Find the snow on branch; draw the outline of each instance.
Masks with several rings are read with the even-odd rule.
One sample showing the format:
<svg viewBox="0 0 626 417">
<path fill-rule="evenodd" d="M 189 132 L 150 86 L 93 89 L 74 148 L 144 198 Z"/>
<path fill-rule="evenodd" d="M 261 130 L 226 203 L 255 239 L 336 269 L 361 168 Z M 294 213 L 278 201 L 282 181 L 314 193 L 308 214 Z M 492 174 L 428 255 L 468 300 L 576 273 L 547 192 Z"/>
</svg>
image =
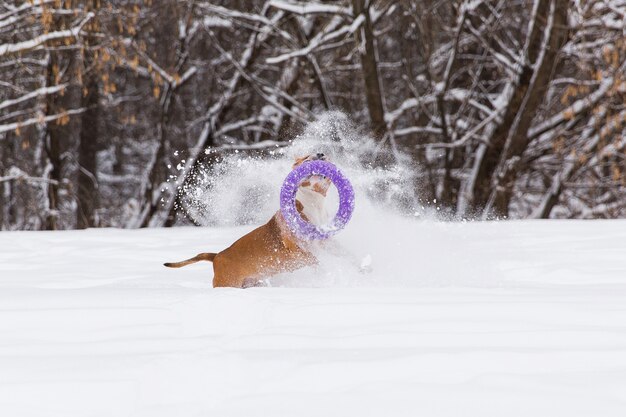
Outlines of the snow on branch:
<svg viewBox="0 0 626 417">
<path fill-rule="evenodd" d="M 609 218 L 613 218 L 614 214 L 609 213 L 618 211 L 624 207 L 624 200 L 619 200 L 611 203 L 601 203 L 593 207 L 586 207 L 582 209 L 578 216 L 579 218 L 586 219 L 596 218 L 600 216 Z"/>
<path fill-rule="evenodd" d="M 246 20 L 263 26 L 271 28 L 277 32 L 282 37 L 290 41 L 294 41 L 293 36 L 287 32 L 278 28 L 276 25 L 276 18 L 269 19 L 268 17 L 258 14 L 247 13 L 212 4 L 202 4 L 198 7 L 213 13 L 225 18 Z M 280 10 L 281 15 L 284 13 Z"/>
<path fill-rule="evenodd" d="M 257 93 L 270 105 L 275 108 L 304 123 L 308 122 L 309 120 L 280 103 L 276 98 L 279 96 L 289 101 L 304 113 L 309 115 L 313 120 L 313 115 L 300 103 L 292 97 L 279 89 L 273 87 L 267 83 L 247 72 L 244 67 L 240 66 L 239 62 L 233 58 L 231 54 L 222 48 L 215 37 L 213 37 L 215 46 L 232 64 L 242 77 L 246 79 Z"/>
<path fill-rule="evenodd" d="M 39 0 L 36 5 L 32 2 L 26 2 L 22 4 L 22 5 L 0 15 L 0 27 L 4 26 L 4 22 L 11 21 L 14 17 L 14 16 L 18 15 L 23 12 L 34 8 L 38 8 L 43 5 L 55 2 L 56 0 Z"/>
<path fill-rule="evenodd" d="M 467 1 L 462 4 L 460 8 L 460 14 L 464 14 L 466 13 L 475 11 L 478 7 L 484 3 L 484 0 L 470 0 L 472 1 Z"/>
<path fill-rule="evenodd" d="M 259 142 L 248 144 L 224 144 L 219 147 L 214 149 L 219 150 L 262 150 L 275 149 L 285 147 L 291 143 L 283 141 L 268 140 L 264 140 Z M 210 148 L 206 151 L 209 151 L 213 148 Z"/>
<path fill-rule="evenodd" d="M 208 3 L 199 5 L 199 7 L 203 9 L 225 17 L 234 18 L 238 18 L 248 20 L 263 25 L 273 26 L 274 24 L 270 19 L 262 15 L 243 12 L 212 4 Z"/>
<path fill-rule="evenodd" d="M 153 81 L 157 81 L 157 78 L 154 73 L 157 73 L 171 88 L 175 90 L 197 73 L 197 67 L 193 66 L 186 70 L 182 76 L 173 76 L 161 66 L 157 63 L 147 54 L 140 49 L 132 39 L 125 38 L 122 42 L 125 46 L 133 48 L 136 53 L 148 64 L 152 71 L 136 63 L 131 63 L 125 57 L 117 55 L 116 51 L 112 49 L 107 49 L 113 54 L 119 56 L 121 65 L 126 68 L 138 74 L 143 77 L 152 79 Z"/>
<path fill-rule="evenodd" d="M 395 110 L 388 112 L 385 116 L 385 120 L 388 125 L 392 125 L 394 123 L 406 112 L 421 106 L 435 103 L 437 99 L 437 95 L 433 93 L 420 96 L 419 98 L 412 97 L 404 100 Z M 470 104 L 485 114 L 490 115 L 495 111 L 499 111 L 499 109 L 492 110 L 478 102 L 470 99 L 472 92 L 461 88 L 454 88 L 452 89 L 447 89 L 443 97 L 444 101 L 462 102 L 468 99 Z M 441 83 L 433 84 L 433 90 L 437 93 L 443 90 Z"/>
<path fill-rule="evenodd" d="M 626 119 L 626 109 L 618 114 L 597 132 L 596 129 L 596 124 L 606 116 L 606 110 L 603 110 L 593 117 L 582 135 L 581 143 L 583 144 L 582 149 L 578 152 L 574 152 L 566 156 L 564 161 L 561 164 L 562 168 L 554 175 L 550 186 L 537 207 L 532 214 L 532 218 L 547 218 L 563 191 L 565 183 L 570 180 L 583 165 L 590 166 L 597 166 L 601 164 L 602 158 L 622 151 L 626 145 L 626 140 L 622 136 L 617 142 L 607 144 L 601 150 L 597 150 L 599 145 L 603 139 L 613 135 L 622 128 L 621 120 Z M 587 155 L 594 154 L 591 158 L 580 158 L 579 155 Z"/>
<path fill-rule="evenodd" d="M 586 21 L 583 27 L 588 28 L 599 28 L 623 32 L 626 26 L 623 19 L 619 19 L 613 16 L 608 16 L 604 15 L 597 19 L 593 19 Z"/>
<path fill-rule="evenodd" d="M 24 20 L 28 17 L 38 16 L 45 12 L 45 10 L 42 6 L 36 7 L 32 7 L 31 5 L 25 10 L 30 9 L 28 14 L 20 15 L 16 13 L 10 17 L 4 19 L 0 18 L 0 30 L 3 32 L 7 32 L 14 29 L 10 28 L 15 25 L 19 22 Z M 56 15 L 74 16 L 80 11 L 73 9 L 56 9 L 52 12 Z M 54 0 L 49 0 L 43 3 L 50 3 L 54 2 Z"/>
<path fill-rule="evenodd" d="M 30 40 L 16 43 L 0 45 L 0 57 L 13 53 L 31 50 L 51 40 L 62 39 L 70 37 L 77 37 L 85 24 L 94 17 L 94 13 L 90 12 L 77 26 L 71 29 L 52 32 L 38 36 Z"/>
<path fill-rule="evenodd" d="M 415 134 L 434 134 L 439 135 L 443 132 L 440 128 L 429 126 L 422 127 L 420 126 L 413 126 L 394 130 L 393 133 L 394 137 L 400 137 Z"/>
<path fill-rule="evenodd" d="M 65 111 L 61 113 L 47 116 L 43 117 L 37 117 L 18 122 L 2 125 L 0 125 L 0 133 L 11 131 L 35 124 L 42 124 L 46 123 L 60 119 L 64 117 L 70 116 L 82 113 L 85 111 L 85 108 L 79 108 Z"/>
<path fill-rule="evenodd" d="M 173 85 L 176 83 L 175 78 L 169 74 L 169 73 L 153 60 L 151 59 L 149 55 L 144 52 L 135 44 L 134 40 L 126 38 L 121 42 L 125 45 L 133 48 L 137 54 L 141 56 L 151 68 L 159 74 L 168 84 Z"/>
<path fill-rule="evenodd" d="M 15 166 L 12 166 L 8 171 L 8 175 L 0 177 L 0 183 L 5 182 L 17 180 L 29 182 L 41 182 L 54 184 L 58 184 L 58 181 L 46 178 L 39 177 L 35 177 L 31 176 L 27 173 Z"/>
<path fill-rule="evenodd" d="M 352 16 L 352 9 L 335 5 L 323 4 L 312 2 L 286 1 L 272 0 L 268 3 L 272 7 L 300 15 L 319 14 L 342 14 L 348 16 Z"/>
<path fill-rule="evenodd" d="M 63 90 L 68 84 L 63 84 L 55 86 L 47 87 L 43 87 L 15 99 L 7 100 L 0 102 L 0 110 L 17 104 L 30 99 L 40 97 L 46 95 L 52 94 Z"/>
<path fill-rule="evenodd" d="M 228 86 L 225 92 L 221 95 L 220 99 L 211 106 L 205 113 L 201 120 L 206 122 L 196 146 L 197 149 L 201 148 L 200 144 L 204 142 L 206 138 L 204 133 L 208 134 L 212 118 L 219 114 L 234 98 L 235 91 L 244 75 L 239 71 L 235 71 L 231 79 L 226 85 Z M 238 62 L 238 67 L 246 69 L 253 61 L 254 51 L 258 45 L 265 41 L 269 35 L 271 29 L 283 16 L 284 12 L 279 12 L 271 18 L 271 25 L 264 26 L 258 35 L 252 34 L 248 41 L 245 49 L 244 49 Z"/>
<path fill-rule="evenodd" d="M 325 43 L 347 34 L 351 34 L 355 32 L 365 20 L 365 16 L 361 14 L 349 25 L 345 25 L 336 30 L 334 30 L 343 19 L 339 16 L 335 16 L 328 25 L 326 29 L 312 39 L 307 46 L 301 49 L 266 59 L 266 63 L 271 64 L 277 64 L 296 57 L 306 56 L 314 50 Z"/>
<path fill-rule="evenodd" d="M 502 112 L 502 109 L 500 109 L 495 111 L 488 117 L 484 119 L 478 124 L 467 132 L 466 132 L 464 136 L 457 140 L 453 142 L 449 143 L 434 143 L 428 144 L 422 147 L 433 149 L 438 148 L 457 148 L 465 145 L 470 139 L 475 138 L 482 140 L 484 144 L 486 141 L 478 136 L 478 132 L 494 120 L 498 118 Z"/>
<path fill-rule="evenodd" d="M 598 89 L 584 98 L 578 100 L 565 109 L 549 119 L 530 129 L 528 136 L 530 140 L 548 131 L 577 116 L 599 102 L 610 89 L 613 84 L 613 77 L 610 77 L 603 80 Z"/>
</svg>

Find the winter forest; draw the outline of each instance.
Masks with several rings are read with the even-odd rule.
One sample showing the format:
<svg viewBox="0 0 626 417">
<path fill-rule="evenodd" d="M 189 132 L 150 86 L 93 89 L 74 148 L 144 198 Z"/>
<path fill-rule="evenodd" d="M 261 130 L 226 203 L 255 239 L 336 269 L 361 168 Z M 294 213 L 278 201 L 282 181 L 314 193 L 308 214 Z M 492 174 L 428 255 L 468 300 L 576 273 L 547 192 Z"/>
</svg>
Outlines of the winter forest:
<svg viewBox="0 0 626 417">
<path fill-rule="evenodd" d="M 411 0 L 294 1 L 290 0 L 181 1 L 20 0 L 0 2 L 0 224 L 2 230 L 50 230 L 96 227 L 147 227 L 198 223 L 185 209 L 185 191 L 200 171 L 209 172 L 224 157 L 235 152 L 269 159 L 322 113 L 335 112 L 335 124 L 349 123 L 378 144 L 365 163 L 372 167 L 390 167 L 409 157 L 411 169 L 410 184 L 421 205 L 436 207 L 442 217 L 453 219 L 533 218 L 618 218 L 626 216 L 626 1 L 622 0 Z"/>
</svg>

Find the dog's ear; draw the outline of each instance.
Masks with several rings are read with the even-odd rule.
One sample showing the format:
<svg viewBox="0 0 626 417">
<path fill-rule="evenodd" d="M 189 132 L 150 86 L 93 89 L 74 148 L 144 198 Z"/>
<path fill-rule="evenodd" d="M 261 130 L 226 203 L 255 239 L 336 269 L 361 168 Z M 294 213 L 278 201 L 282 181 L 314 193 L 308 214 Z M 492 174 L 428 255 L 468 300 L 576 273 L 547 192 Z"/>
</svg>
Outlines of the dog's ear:
<svg viewBox="0 0 626 417">
<path fill-rule="evenodd" d="M 304 162 L 309 156 L 308 155 L 303 157 L 297 158 L 295 158 L 295 161 L 292 167 L 294 168 L 298 166 Z"/>
</svg>

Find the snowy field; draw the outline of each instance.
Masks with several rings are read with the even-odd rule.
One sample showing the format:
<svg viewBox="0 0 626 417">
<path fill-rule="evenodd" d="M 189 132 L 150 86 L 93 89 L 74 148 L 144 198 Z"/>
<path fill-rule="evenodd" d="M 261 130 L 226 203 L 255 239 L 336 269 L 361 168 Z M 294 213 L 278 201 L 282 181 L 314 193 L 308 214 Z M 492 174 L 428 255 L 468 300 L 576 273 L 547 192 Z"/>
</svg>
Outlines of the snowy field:
<svg viewBox="0 0 626 417">
<path fill-rule="evenodd" d="M 0 232 L 0 416 L 40 416 L 364 416 L 626 416 L 626 221 L 570 221 L 467 223 L 396 220 L 383 225 L 388 232 L 348 229 L 342 237 L 359 256 L 371 254 L 373 271 L 362 276 L 340 262 L 279 278 L 280 288 L 211 289 L 212 268 L 208 262 L 173 271 L 162 267 L 162 262 L 183 259 L 200 251 L 220 250 L 251 228 L 192 228 L 145 230 L 97 230 L 62 232 Z"/>
</svg>

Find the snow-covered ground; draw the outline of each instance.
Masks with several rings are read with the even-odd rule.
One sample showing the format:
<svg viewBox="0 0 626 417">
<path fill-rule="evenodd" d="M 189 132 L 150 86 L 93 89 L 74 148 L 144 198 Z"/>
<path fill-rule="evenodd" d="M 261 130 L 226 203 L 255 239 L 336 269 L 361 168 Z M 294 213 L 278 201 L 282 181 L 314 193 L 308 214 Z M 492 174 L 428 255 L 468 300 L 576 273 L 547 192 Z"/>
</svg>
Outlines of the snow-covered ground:
<svg viewBox="0 0 626 417">
<path fill-rule="evenodd" d="M 181 260 L 201 251 L 221 250 L 250 227 L 0 233 L 0 416 L 81 416 L 482 416 L 626 416 L 626 221 L 553 221 L 472 223 L 372 219 L 368 228 L 350 227 L 339 238 L 360 257 L 371 255 L 373 272 L 361 276 L 347 263 L 329 258 L 319 269 L 298 272 L 275 281 L 282 287 L 243 289 L 211 289 L 212 265 L 204 263 L 177 270 L 165 269 L 161 262 Z"/>
</svg>

